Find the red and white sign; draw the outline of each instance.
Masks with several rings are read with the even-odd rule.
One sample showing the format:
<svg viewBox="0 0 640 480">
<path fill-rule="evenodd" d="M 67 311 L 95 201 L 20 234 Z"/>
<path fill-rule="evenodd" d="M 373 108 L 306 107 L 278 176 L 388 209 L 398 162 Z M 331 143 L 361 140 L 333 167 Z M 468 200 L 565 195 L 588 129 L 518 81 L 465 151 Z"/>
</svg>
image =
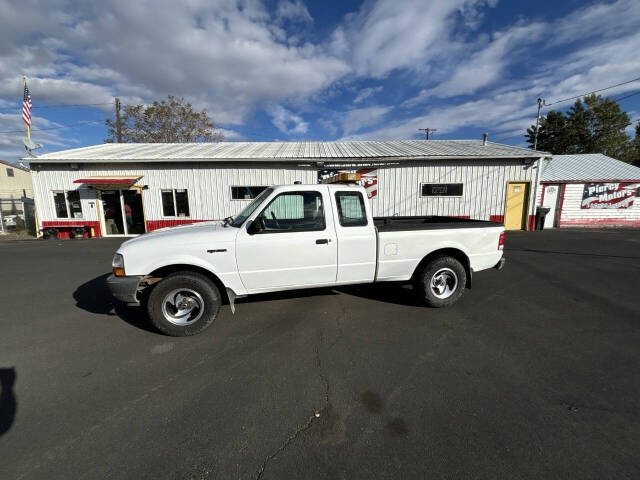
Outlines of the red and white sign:
<svg viewBox="0 0 640 480">
<path fill-rule="evenodd" d="M 583 197 L 581 205 L 581 209 L 623 209 L 632 206 L 638 190 L 640 183 L 585 183 L 583 193 Z"/>
</svg>

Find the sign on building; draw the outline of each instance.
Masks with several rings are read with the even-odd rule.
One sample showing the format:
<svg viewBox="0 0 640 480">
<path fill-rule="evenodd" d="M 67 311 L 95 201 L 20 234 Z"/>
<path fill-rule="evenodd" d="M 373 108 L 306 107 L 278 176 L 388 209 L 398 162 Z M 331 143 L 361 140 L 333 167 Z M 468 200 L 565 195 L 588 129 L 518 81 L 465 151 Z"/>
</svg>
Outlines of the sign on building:
<svg viewBox="0 0 640 480">
<path fill-rule="evenodd" d="M 321 184 L 323 179 L 332 177 L 335 175 L 342 173 L 356 173 L 360 174 L 360 180 L 359 184 L 363 186 L 366 189 L 368 198 L 371 199 L 377 196 L 378 189 L 377 184 L 377 169 L 365 169 L 356 170 L 352 169 L 328 169 L 318 170 L 318 176 L 317 181 Z"/>
<path fill-rule="evenodd" d="M 640 184 L 636 183 L 584 183 L 583 197 L 581 205 L 581 209 L 620 209 L 627 208 L 633 205 L 633 202 Z"/>
</svg>

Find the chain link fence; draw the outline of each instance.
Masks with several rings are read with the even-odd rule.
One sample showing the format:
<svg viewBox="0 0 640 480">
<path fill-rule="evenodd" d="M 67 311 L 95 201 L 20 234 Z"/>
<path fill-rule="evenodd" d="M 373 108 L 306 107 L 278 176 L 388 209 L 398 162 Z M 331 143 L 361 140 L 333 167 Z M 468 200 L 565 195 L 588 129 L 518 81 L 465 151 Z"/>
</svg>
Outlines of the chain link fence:
<svg viewBox="0 0 640 480">
<path fill-rule="evenodd" d="M 22 198 L 0 198 L 0 235 L 14 237 L 36 237 L 37 231 L 34 200 L 23 196 Z"/>
</svg>

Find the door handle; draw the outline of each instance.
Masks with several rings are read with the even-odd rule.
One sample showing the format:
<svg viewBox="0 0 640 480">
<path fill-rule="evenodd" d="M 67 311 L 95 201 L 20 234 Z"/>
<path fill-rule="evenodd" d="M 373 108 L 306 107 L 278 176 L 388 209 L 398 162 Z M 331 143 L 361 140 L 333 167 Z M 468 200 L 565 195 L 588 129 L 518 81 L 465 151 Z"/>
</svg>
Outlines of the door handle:
<svg viewBox="0 0 640 480">
<path fill-rule="evenodd" d="M 317 239 L 315 243 L 318 244 L 327 244 L 329 243 L 329 239 Z"/>
</svg>

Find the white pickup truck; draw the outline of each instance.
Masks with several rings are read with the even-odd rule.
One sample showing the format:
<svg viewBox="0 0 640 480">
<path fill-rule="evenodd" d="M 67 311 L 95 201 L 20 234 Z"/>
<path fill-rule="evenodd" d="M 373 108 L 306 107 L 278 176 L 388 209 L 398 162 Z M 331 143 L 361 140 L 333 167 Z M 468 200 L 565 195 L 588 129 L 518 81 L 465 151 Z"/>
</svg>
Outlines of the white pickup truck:
<svg viewBox="0 0 640 480">
<path fill-rule="evenodd" d="M 414 287 L 427 305 L 438 307 L 451 305 L 471 286 L 472 274 L 493 267 L 500 269 L 503 265 L 504 227 L 500 224 L 484 221 L 442 217 L 372 217 L 371 208 L 364 189 L 360 186 L 339 184 L 295 185 L 268 187 L 237 215 L 220 222 L 204 222 L 157 230 L 124 242 L 113 258 L 113 274 L 106 280 L 112 293 L 118 299 L 132 305 L 146 304 L 150 320 L 160 331 L 173 336 L 193 335 L 203 331 L 214 321 L 224 301 L 229 302 L 233 312 L 235 298 L 259 293 L 306 288 L 378 282 L 413 282 Z"/>
</svg>

